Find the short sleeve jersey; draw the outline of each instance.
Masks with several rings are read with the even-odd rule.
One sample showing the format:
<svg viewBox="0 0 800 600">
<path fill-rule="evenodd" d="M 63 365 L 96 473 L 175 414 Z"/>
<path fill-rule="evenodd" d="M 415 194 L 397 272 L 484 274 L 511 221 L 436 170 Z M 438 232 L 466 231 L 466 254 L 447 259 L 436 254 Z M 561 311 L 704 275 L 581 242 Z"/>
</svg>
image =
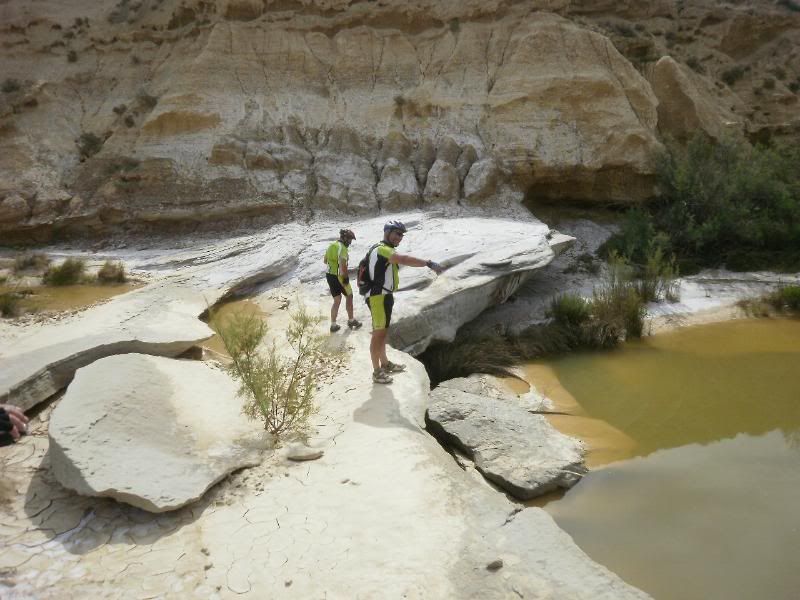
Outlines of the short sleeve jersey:
<svg viewBox="0 0 800 600">
<path fill-rule="evenodd" d="M 339 263 L 340 259 L 348 260 L 348 248 L 340 241 L 336 241 L 330 245 L 326 252 L 325 258 L 328 265 L 327 273 L 339 276 Z"/>
<path fill-rule="evenodd" d="M 383 242 L 381 242 L 370 255 L 369 266 L 369 271 L 373 284 L 368 295 L 373 296 L 384 294 L 392 293 L 399 288 L 399 265 L 390 263 L 389 259 L 395 252 L 395 248 Z"/>
</svg>

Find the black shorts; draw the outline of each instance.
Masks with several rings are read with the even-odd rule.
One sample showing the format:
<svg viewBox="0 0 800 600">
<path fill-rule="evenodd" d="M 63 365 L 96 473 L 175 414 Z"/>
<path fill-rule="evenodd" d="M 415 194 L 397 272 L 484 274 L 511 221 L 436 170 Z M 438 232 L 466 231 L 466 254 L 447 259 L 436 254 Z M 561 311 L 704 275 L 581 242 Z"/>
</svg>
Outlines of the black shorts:
<svg viewBox="0 0 800 600">
<path fill-rule="evenodd" d="M 343 284 L 338 276 L 328 273 L 326 275 L 326 279 L 330 290 L 331 296 L 336 297 L 343 294 L 346 296 L 352 296 L 352 289 L 349 283 Z"/>
</svg>

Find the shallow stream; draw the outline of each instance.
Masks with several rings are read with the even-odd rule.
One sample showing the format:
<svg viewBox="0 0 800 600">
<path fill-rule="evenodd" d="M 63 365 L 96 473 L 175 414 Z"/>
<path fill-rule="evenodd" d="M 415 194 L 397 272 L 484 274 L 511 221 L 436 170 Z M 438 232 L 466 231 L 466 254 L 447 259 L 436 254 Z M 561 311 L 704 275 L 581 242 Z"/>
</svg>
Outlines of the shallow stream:
<svg viewBox="0 0 800 600">
<path fill-rule="evenodd" d="M 625 344 L 620 350 L 607 353 L 578 354 L 527 366 L 528 380 L 557 403 L 556 409 L 576 415 L 554 418 L 555 426 L 586 441 L 592 449 L 587 460 L 593 471 L 561 498 L 544 507 L 588 555 L 658 600 L 794 599 L 800 597 L 800 326 L 800 320 L 766 319 L 726 322 L 683 329 Z"/>
</svg>

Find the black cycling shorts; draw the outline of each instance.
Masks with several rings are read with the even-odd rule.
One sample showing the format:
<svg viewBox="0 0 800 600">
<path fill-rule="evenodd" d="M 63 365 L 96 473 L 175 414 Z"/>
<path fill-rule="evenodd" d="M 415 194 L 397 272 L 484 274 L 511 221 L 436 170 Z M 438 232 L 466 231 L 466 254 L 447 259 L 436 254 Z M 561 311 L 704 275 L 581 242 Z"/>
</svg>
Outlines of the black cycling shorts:
<svg viewBox="0 0 800 600">
<path fill-rule="evenodd" d="M 342 282 L 339 276 L 327 273 L 326 278 L 330 290 L 331 296 L 336 297 L 343 294 L 346 296 L 352 296 L 352 289 L 348 281 L 346 284 Z"/>
</svg>

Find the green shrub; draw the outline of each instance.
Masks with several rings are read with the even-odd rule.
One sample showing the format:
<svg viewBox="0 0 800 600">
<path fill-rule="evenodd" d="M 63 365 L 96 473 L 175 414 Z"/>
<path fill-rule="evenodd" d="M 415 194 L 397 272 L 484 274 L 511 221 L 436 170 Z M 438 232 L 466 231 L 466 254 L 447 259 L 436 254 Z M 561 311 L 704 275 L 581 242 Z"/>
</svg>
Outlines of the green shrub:
<svg viewBox="0 0 800 600">
<path fill-rule="evenodd" d="M 13 292 L 0 293 L 0 316 L 7 318 L 16 317 L 21 314 L 21 307 L 20 296 Z"/>
<path fill-rule="evenodd" d="M 795 285 L 781 287 L 769 293 L 756 298 L 745 299 L 736 303 L 742 308 L 751 316 L 760 317 L 766 317 L 770 316 L 774 313 L 786 313 L 800 314 L 800 286 Z"/>
<path fill-rule="evenodd" d="M 21 86 L 20 82 L 16 79 L 8 78 L 3 81 L 1 89 L 3 93 L 12 93 L 20 90 Z"/>
<path fill-rule="evenodd" d="M 262 421 L 266 430 L 276 436 L 293 431 L 303 431 L 307 426 L 309 417 L 317 410 L 312 399 L 317 386 L 319 366 L 325 355 L 324 338 L 316 333 L 316 329 L 322 318 L 309 315 L 302 307 L 291 315 L 291 324 L 287 330 L 286 337 L 294 352 L 290 358 L 281 356 L 274 342 L 263 351 L 259 348 L 267 332 L 267 326 L 258 315 L 240 313 L 223 322 L 213 322 L 232 360 L 228 370 L 240 384 L 239 393 L 245 400 L 243 411 L 250 419 Z"/>
<path fill-rule="evenodd" d="M 674 256 L 666 260 L 661 244 L 658 240 L 663 238 L 658 238 L 652 243 L 644 264 L 636 273 L 636 289 L 643 302 L 653 302 L 664 300 L 674 302 L 679 299 L 677 282 L 678 270 Z"/>
<path fill-rule="evenodd" d="M 39 272 L 44 271 L 49 265 L 51 260 L 45 253 L 25 253 L 15 257 L 13 271 L 16 274 L 27 272 Z"/>
<path fill-rule="evenodd" d="M 43 277 L 43 282 L 48 285 L 59 286 L 71 285 L 80 283 L 85 272 L 85 261 L 82 259 L 68 258 L 59 266 L 48 268 Z"/>
<path fill-rule="evenodd" d="M 87 158 L 92 156 L 99 152 L 103 144 L 103 140 L 93 133 L 84 133 L 79 137 L 78 144 L 78 148 L 80 153 L 83 158 Z"/>
<path fill-rule="evenodd" d="M 567 326 L 578 326 L 588 321 L 591 316 L 591 307 L 589 302 L 582 297 L 574 294 L 563 294 L 553 299 L 547 312 L 547 316 L 553 319 L 556 323 Z"/>
<path fill-rule="evenodd" d="M 612 253 L 609 257 L 609 262 L 607 276 L 605 283 L 593 291 L 592 312 L 593 321 L 602 326 L 598 333 L 602 333 L 606 330 L 611 331 L 624 332 L 626 337 L 640 337 L 644 328 L 645 305 L 637 290 L 637 285 L 633 277 L 634 270 L 625 258 Z"/>
<path fill-rule="evenodd" d="M 75 50 L 69 50 L 67 54 L 67 58 L 68 62 L 72 63 L 76 62 L 78 58 L 77 53 Z"/>
<path fill-rule="evenodd" d="M 728 85 L 731 86 L 737 81 L 743 77 L 747 69 L 739 65 L 734 66 L 724 71 L 721 75 L 722 80 Z"/>
<path fill-rule="evenodd" d="M 121 261 L 113 262 L 108 259 L 97 272 L 97 279 L 102 284 L 116 284 L 125 283 L 127 280 L 124 265 Z"/>
<path fill-rule="evenodd" d="M 620 229 L 600 250 L 606 256 L 612 251 L 628 257 L 636 265 L 645 266 L 649 255 L 660 247 L 663 257 L 675 256 L 674 263 L 682 273 L 691 273 L 702 267 L 726 266 L 731 269 L 748 270 L 765 269 L 796 270 L 800 264 L 800 168 L 800 145 L 750 146 L 743 141 L 730 138 L 714 143 L 698 135 L 685 146 L 669 145 L 658 161 L 658 180 L 661 196 L 645 210 L 639 209 L 629 212 Z"/>
<path fill-rule="evenodd" d="M 795 285 L 781 287 L 764 298 L 779 312 L 787 311 L 792 312 L 800 312 L 800 286 Z"/>
<path fill-rule="evenodd" d="M 773 90 L 775 87 L 776 83 L 774 78 L 768 77 L 763 80 L 763 88 L 769 90 Z"/>
</svg>

